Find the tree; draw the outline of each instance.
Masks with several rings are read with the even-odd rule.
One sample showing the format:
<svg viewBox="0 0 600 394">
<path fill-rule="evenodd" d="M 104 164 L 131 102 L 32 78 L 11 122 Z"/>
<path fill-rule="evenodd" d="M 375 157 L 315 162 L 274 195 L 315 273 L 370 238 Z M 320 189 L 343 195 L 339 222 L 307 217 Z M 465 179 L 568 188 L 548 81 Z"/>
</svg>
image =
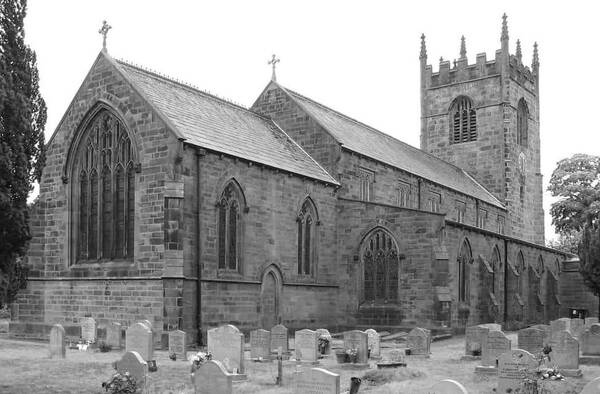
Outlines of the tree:
<svg viewBox="0 0 600 394">
<path fill-rule="evenodd" d="M 44 129 L 46 121 L 46 105 L 39 92 L 36 54 L 24 43 L 24 19 L 26 15 L 26 0 L 0 0 L 0 306 L 12 302 L 18 290 L 26 285 L 26 267 L 22 260 L 25 254 L 30 237 L 27 198 L 33 187 L 35 180 L 39 181 L 45 161 Z"/>
<path fill-rule="evenodd" d="M 573 231 L 564 232 L 559 234 L 557 239 L 548 241 L 547 246 L 560 251 L 571 254 L 576 255 L 578 254 L 578 250 L 579 244 L 581 240 L 581 232 Z"/>
<path fill-rule="evenodd" d="M 580 272 L 587 287 L 591 289 L 594 294 L 600 298 L 600 225 L 599 221 L 595 221 L 592 225 L 586 225 L 582 234 L 582 239 L 580 243 L 578 256 L 579 255 L 581 266 Z M 600 315 L 600 302 L 599 304 L 599 317 Z"/>
</svg>

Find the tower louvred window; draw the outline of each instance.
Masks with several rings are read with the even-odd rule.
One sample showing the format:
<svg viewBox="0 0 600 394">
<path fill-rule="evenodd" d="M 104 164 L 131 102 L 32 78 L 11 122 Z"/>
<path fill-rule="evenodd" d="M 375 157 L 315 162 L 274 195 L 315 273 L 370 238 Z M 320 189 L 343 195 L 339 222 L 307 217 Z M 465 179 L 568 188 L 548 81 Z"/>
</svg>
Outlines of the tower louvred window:
<svg viewBox="0 0 600 394">
<path fill-rule="evenodd" d="M 477 139 L 477 132 L 476 111 L 473 107 L 471 100 L 465 96 L 460 96 L 454 100 L 450 112 L 451 124 L 450 139 L 452 144 L 474 141 Z"/>
</svg>

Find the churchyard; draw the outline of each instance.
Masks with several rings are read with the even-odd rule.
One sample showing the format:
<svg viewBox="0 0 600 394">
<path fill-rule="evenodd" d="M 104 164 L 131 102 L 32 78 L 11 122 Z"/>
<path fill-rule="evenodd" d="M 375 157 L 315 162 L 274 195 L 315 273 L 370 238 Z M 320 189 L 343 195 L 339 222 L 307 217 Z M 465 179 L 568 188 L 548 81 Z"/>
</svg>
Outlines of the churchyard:
<svg viewBox="0 0 600 394">
<path fill-rule="evenodd" d="M 600 326 L 596 319 L 580 320 L 560 319 L 548 325 L 538 325 L 515 332 L 502 332 L 499 325 L 491 324 L 469 327 L 465 335 L 435 339 L 429 330 L 416 328 L 407 333 L 380 334 L 373 330 L 332 333 L 325 329 L 292 331 L 279 324 L 270 330 L 255 330 L 245 335 L 232 325 L 224 325 L 207 331 L 207 348 L 194 349 L 186 345 L 185 331 L 174 331 L 169 334 L 168 349 L 159 350 L 152 346 L 155 333 L 150 322 L 141 321 L 125 329 L 118 326 L 105 327 L 100 339 L 95 322 L 86 319 L 81 326 L 81 337 L 93 342 L 90 346 L 72 344 L 61 325 L 52 326 L 46 343 L 9 339 L 6 334 L 0 340 L 0 392 L 17 393 L 103 393 L 102 382 L 108 381 L 116 372 L 128 373 L 135 378 L 144 393 L 304 393 L 335 394 L 348 392 L 351 388 L 351 378 L 358 377 L 362 381 L 358 392 L 379 393 L 531 393 L 533 379 L 552 393 L 600 393 L 600 378 L 595 384 L 590 382 L 600 376 Z M 547 365 L 556 369 L 545 379 L 535 373 L 541 364 L 535 356 L 549 351 Z M 194 375 L 190 359 L 200 352 L 210 352 L 212 359 L 194 364 Z M 113 349 L 102 353 L 99 343 L 110 343 Z M 279 374 L 282 378 L 281 385 L 276 384 Z"/>
</svg>

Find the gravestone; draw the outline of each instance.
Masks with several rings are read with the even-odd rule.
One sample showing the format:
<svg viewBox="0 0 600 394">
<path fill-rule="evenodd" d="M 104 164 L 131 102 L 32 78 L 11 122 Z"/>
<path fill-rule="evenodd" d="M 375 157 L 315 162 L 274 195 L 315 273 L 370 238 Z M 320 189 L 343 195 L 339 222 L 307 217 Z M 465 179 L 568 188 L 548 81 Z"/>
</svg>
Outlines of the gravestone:
<svg viewBox="0 0 600 394">
<path fill-rule="evenodd" d="M 529 327 L 530 328 L 541 330 L 544 332 L 544 337 L 543 342 L 544 346 L 549 344 L 551 336 L 552 331 L 550 325 L 541 324 L 537 324 Z"/>
<path fill-rule="evenodd" d="M 340 394 L 340 375 L 336 374 L 324 369 L 318 368 L 312 368 L 310 369 L 296 373 L 295 378 L 295 394 Z"/>
<path fill-rule="evenodd" d="M 557 334 L 563 331 L 570 331 L 570 327 L 571 319 L 569 318 L 559 318 L 561 319 L 554 320 L 550 322 L 551 332 L 551 338 L 555 336 Z"/>
<path fill-rule="evenodd" d="M 491 331 L 501 331 L 502 329 L 500 324 L 496 323 L 487 323 L 483 324 L 478 325 L 485 328 L 487 328 Z"/>
<path fill-rule="evenodd" d="M 118 349 L 122 348 L 122 328 L 120 323 L 115 322 L 111 322 L 106 328 L 106 343 L 113 348 Z"/>
<path fill-rule="evenodd" d="M 486 337 L 486 339 L 483 343 L 482 348 L 482 356 L 481 365 L 476 367 L 476 372 L 497 374 L 498 360 L 501 355 L 511 350 L 511 342 L 502 331 L 490 331 Z"/>
<path fill-rule="evenodd" d="M 295 355 L 297 361 L 302 361 L 314 363 L 318 363 L 318 340 L 316 332 L 308 329 L 304 329 L 295 332 Z"/>
<path fill-rule="evenodd" d="M 535 372 L 538 366 L 538 362 L 531 353 L 521 349 L 514 349 L 503 354 L 499 357 L 498 368 L 498 388 L 496 392 L 501 393 L 505 393 L 516 392 L 518 388 L 520 388 L 525 378 L 534 378 Z"/>
<path fill-rule="evenodd" d="M 95 319 L 90 317 L 86 317 L 81 322 L 81 338 L 85 341 L 95 342 L 97 337 L 97 327 Z"/>
<path fill-rule="evenodd" d="M 439 382 L 432 387 L 427 391 L 427 394 L 468 394 L 467 390 L 463 385 L 456 381 L 450 379 L 446 379 Z"/>
<path fill-rule="evenodd" d="M 127 329 L 126 334 L 126 344 L 125 349 L 127 352 L 134 351 L 138 353 L 144 361 L 152 360 L 153 356 L 153 351 L 152 332 L 144 323 L 136 323 Z"/>
<path fill-rule="evenodd" d="M 483 341 L 485 340 L 490 329 L 482 325 L 467 327 L 465 333 L 465 355 L 470 356 L 480 356 L 481 354 Z"/>
<path fill-rule="evenodd" d="M 368 336 L 366 332 L 357 330 L 353 330 L 351 331 L 344 332 L 343 338 L 344 346 L 344 350 L 351 349 L 355 349 L 358 351 L 356 364 L 368 364 Z"/>
<path fill-rule="evenodd" d="M 322 337 L 327 338 L 328 342 L 328 346 L 326 349 L 324 354 L 327 355 L 331 353 L 332 343 L 332 337 L 328 329 L 317 329 L 316 331 L 318 339 Z"/>
<path fill-rule="evenodd" d="M 49 344 L 49 348 L 50 358 L 66 358 L 66 353 L 65 330 L 62 325 L 56 324 L 52 326 L 50 331 Z"/>
<path fill-rule="evenodd" d="M 375 329 L 368 329 L 364 332 L 367 334 L 368 340 L 369 356 L 372 358 L 381 358 L 380 341 L 380 336 Z"/>
<path fill-rule="evenodd" d="M 410 355 L 417 355 L 429 357 L 430 351 L 431 338 L 429 330 L 426 330 L 418 327 L 411 330 L 407 336 L 407 348 L 410 349 Z"/>
<path fill-rule="evenodd" d="M 148 320 L 146 319 L 142 319 L 144 320 L 140 320 L 137 322 L 144 324 L 152 331 L 153 331 L 153 324 Z"/>
<path fill-rule="evenodd" d="M 228 372 L 236 374 L 245 374 L 244 357 L 244 336 L 234 325 L 224 325 L 207 331 L 207 350 L 212 353 L 213 359 L 221 362 Z"/>
<path fill-rule="evenodd" d="M 258 329 L 250 332 L 250 336 L 251 356 L 249 356 L 253 359 L 263 359 L 265 360 L 270 359 L 270 332 L 266 330 L 262 329 Z"/>
<path fill-rule="evenodd" d="M 581 371 L 579 368 L 579 342 L 573 337 L 569 331 L 562 331 L 557 334 L 554 334 L 549 345 L 553 348 L 550 354 L 552 365 L 556 365 L 561 373 L 566 376 L 581 376 Z"/>
<path fill-rule="evenodd" d="M 168 340 L 169 354 L 176 354 L 177 359 L 186 360 L 186 333 L 181 330 L 176 330 L 174 331 L 170 331 L 168 335 Z"/>
<path fill-rule="evenodd" d="M 191 378 L 195 389 L 195 394 L 231 394 L 233 386 L 233 374 L 228 373 L 225 367 L 219 361 L 213 360 L 209 360 L 198 367 Z"/>
<path fill-rule="evenodd" d="M 592 324 L 590 328 L 586 329 L 582 336 L 582 355 L 595 355 L 600 356 L 600 324 Z"/>
<path fill-rule="evenodd" d="M 580 394 L 596 394 L 600 393 L 600 377 L 597 377 L 586 384 Z"/>
<path fill-rule="evenodd" d="M 135 381 L 138 387 L 142 388 L 142 391 L 146 385 L 148 372 L 148 366 L 145 360 L 141 356 L 138 352 L 134 351 L 127 351 L 120 360 L 115 363 L 115 368 L 119 373 L 123 374 L 127 371 Z"/>
<path fill-rule="evenodd" d="M 586 317 L 584 320 L 584 326 L 587 328 L 591 327 L 592 324 L 599 324 L 598 317 Z"/>
<path fill-rule="evenodd" d="M 289 352 L 288 339 L 288 329 L 283 325 L 279 324 L 271 327 L 271 332 L 270 339 L 271 343 L 270 347 L 271 353 L 277 353 L 278 348 L 281 347 L 283 354 L 287 354 Z"/>
<path fill-rule="evenodd" d="M 546 333 L 540 329 L 532 328 L 527 328 L 518 331 L 518 348 L 524 350 L 533 354 L 537 354 L 543 351 L 544 344 L 544 340 Z"/>
<path fill-rule="evenodd" d="M 584 325 L 585 322 L 584 319 L 571 319 L 570 326 L 570 331 L 573 336 L 578 339 L 580 339 L 581 335 L 582 335 L 585 328 Z"/>
</svg>

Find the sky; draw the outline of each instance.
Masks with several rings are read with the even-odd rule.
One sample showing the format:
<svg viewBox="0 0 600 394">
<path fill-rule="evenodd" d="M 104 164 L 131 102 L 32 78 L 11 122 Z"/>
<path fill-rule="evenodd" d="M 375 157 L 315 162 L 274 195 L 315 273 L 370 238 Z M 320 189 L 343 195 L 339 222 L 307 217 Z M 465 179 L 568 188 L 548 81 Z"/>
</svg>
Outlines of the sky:
<svg viewBox="0 0 600 394">
<path fill-rule="evenodd" d="M 557 162 L 576 153 L 600 154 L 600 131 L 594 115 L 599 109 L 600 78 L 595 74 L 600 58 L 597 42 L 600 32 L 597 16 L 600 6 L 593 1 L 461 1 L 341 1 L 311 0 L 293 1 L 163 1 L 105 0 L 101 1 L 29 0 L 25 26 L 27 43 L 36 51 L 40 78 L 40 89 L 48 108 L 46 140 L 51 136 L 102 47 L 102 38 L 98 31 L 104 19 L 112 26 L 107 39 L 107 48 L 110 55 L 168 75 L 245 106 L 250 106 L 270 80 L 271 68 L 267 63 L 273 53 L 282 60 L 277 66 L 277 79 L 279 83 L 406 142 L 418 147 L 420 128 L 419 83 L 419 51 L 421 33 L 426 34 L 428 61 L 437 72 L 440 57 L 451 60 L 459 57 L 460 37 L 465 35 L 469 64 L 475 63 L 475 54 L 485 52 L 490 60 L 500 47 L 501 15 L 507 13 L 511 53 L 515 52 L 516 40 L 521 39 L 524 64 L 531 64 L 532 43 L 538 41 L 540 61 L 540 101 L 541 167 L 545 189 Z M 549 213 L 552 197 L 545 191 L 546 239 L 555 237 Z"/>
</svg>

